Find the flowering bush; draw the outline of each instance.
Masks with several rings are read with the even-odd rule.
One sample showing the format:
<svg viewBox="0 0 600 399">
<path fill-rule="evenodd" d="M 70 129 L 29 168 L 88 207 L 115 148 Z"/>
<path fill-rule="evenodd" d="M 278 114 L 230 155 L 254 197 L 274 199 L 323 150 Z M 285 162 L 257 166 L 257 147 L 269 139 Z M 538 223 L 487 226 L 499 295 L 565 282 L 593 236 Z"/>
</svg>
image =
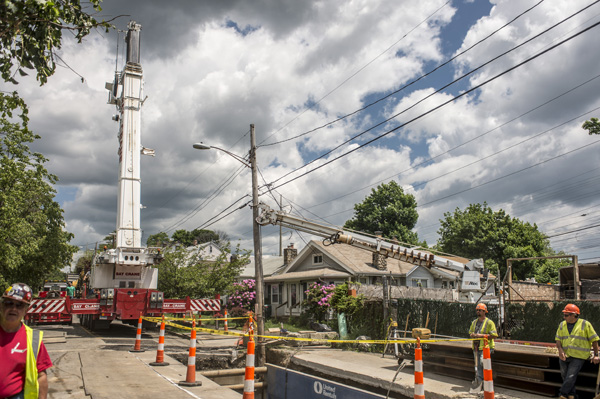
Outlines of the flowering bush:
<svg viewBox="0 0 600 399">
<path fill-rule="evenodd" d="M 256 300 L 255 284 L 256 284 L 254 279 L 248 279 L 243 281 L 240 283 L 233 283 L 234 291 L 229 298 L 228 305 L 227 307 L 230 309 L 238 307 L 251 311 L 254 311 Z"/>
<path fill-rule="evenodd" d="M 333 284 L 327 285 L 316 282 L 311 284 L 305 292 L 306 298 L 302 303 L 306 313 L 308 313 L 314 317 L 318 322 L 322 321 L 329 310 L 331 306 L 331 299 L 335 290 L 335 286 Z"/>
</svg>

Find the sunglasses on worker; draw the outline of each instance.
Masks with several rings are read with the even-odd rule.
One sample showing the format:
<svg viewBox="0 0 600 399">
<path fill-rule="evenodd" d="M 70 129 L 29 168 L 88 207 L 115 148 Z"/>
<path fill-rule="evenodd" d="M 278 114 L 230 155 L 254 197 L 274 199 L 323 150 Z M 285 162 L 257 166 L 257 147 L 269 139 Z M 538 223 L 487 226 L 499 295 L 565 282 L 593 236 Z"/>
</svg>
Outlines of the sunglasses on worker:
<svg viewBox="0 0 600 399">
<path fill-rule="evenodd" d="M 14 306 L 18 309 L 22 309 L 28 305 L 26 303 L 8 300 L 1 302 L 4 307 L 8 308 L 12 306 Z"/>
</svg>

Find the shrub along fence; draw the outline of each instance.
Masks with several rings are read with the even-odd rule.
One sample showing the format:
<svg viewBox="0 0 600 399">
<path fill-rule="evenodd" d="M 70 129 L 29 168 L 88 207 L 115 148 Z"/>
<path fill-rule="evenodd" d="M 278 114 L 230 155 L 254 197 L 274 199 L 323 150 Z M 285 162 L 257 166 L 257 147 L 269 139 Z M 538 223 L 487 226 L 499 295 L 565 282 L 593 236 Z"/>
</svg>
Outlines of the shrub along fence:
<svg viewBox="0 0 600 399">
<path fill-rule="evenodd" d="M 563 320 L 562 311 L 567 303 L 574 303 L 581 309 L 581 317 L 591 322 L 595 329 L 600 333 L 600 302 L 580 301 L 563 301 L 543 302 L 529 301 L 509 303 L 506 307 L 506 321 L 502 327 L 499 322 L 500 310 L 498 305 L 488 305 L 488 317 L 495 322 L 499 330 L 503 328 L 506 333 L 505 337 L 515 340 L 546 342 L 554 342 L 555 333 L 559 323 Z M 396 313 L 397 317 L 398 329 L 403 330 L 408 324 L 408 331 L 420 327 L 427 327 L 435 334 L 458 337 L 467 337 L 470 324 L 476 317 L 475 304 L 431 300 L 393 299 L 390 314 Z M 360 312 L 347 322 L 351 337 L 366 335 L 374 339 L 384 339 L 389 320 L 383 320 L 383 309 L 381 301 L 368 301 Z M 337 328 L 336 322 L 333 327 Z"/>
</svg>

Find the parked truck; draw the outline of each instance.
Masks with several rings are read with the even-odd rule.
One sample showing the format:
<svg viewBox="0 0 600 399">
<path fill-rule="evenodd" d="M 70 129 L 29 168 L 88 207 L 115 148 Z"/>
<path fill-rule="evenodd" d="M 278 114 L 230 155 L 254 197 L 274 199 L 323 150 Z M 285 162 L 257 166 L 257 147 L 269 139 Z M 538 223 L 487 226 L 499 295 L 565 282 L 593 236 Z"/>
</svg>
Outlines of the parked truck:
<svg viewBox="0 0 600 399">
<path fill-rule="evenodd" d="M 97 251 L 93 259 L 90 273 L 80 290 L 82 298 L 48 299 L 43 307 L 32 307 L 25 318 L 32 320 L 38 317 L 57 317 L 79 315 L 81 324 L 91 329 L 107 328 L 113 320 L 120 320 L 125 323 L 135 324 L 140 316 L 159 316 L 164 313 L 174 313 L 183 314 L 192 312 L 220 310 L 220 299 L 168 299 L 157 289 L 159 276 L 156 266 L 164 258 L 161 249 L 143 247 L 141 242 L 142 232 L 140 225 L 141 195 L 140 162 L 141 155 L 154 155 L 154 151 L 141 145 L 141 109 L 143 105 L 143 71 L 140 62 L 140 25 L 131 20 L 126 37 L 127 53 L 125 66 L 121 72 L 115 72 L 114 80 L 105 85 L 109 92 L 108 103 L 116 107 L 117 113 L 112 119 L 119 123 L 119 168 L 117 222 L 114 248 Z"/>
</svg>

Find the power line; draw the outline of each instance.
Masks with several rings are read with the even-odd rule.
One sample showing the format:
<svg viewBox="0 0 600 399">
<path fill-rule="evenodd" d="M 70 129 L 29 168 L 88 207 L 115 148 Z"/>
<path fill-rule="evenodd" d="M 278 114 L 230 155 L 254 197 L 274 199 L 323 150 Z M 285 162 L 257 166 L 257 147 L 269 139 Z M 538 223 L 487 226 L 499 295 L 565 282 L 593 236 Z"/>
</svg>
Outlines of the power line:
<svg viewBox="0 0 600 399">
<path fill-rule="evenodd" d="M 541 0 L 533 6 L 518 15 L 508 22 L 471 46 L 440 64 L 435 68 L 413 80 L 396 90 L 387 95 L 376 100 L 359 109 L 313 129 L 287 139 L 272 143 L 264 144 L 261 146 L 271 146 L 291 141 L 336 123 L 356 114 L 361 112 L 398 93 L 418 82 L 422 79 L 432 74 L 441 68 L 447 65 L 459 57 L 463 55 L 478 45 L 482 43 L 503 29 L 508 26 L 543 2 L 545 0 Z"/>
<path fill-rule="evenodd" d="M 530 62 L 588 31 L 600 25 L 600 21 L 594 24 L 548 48 L 510 68 L 465 91 L 417 116 L 378 136 L 326 162 L 312 169 L 286 181 L 274 187 L 274 189 L 279 188 L 313 172 L 350 154 L 406 126 L 409 124 L 426 116 L 456 100 L 484 86 L 510 72 Z M 272 184 L 315 161 L 314 160 L 277 179 L 270 184 Z M 398 115 L 397 113 L 394 117 Z"/>
<path fill-rule="evenodd" d="M 305 109 L 299 114 L 284 125 L 279 129 L 264 139 L 257 147 L 261 146 L 262 143 L 278 133 L 309 110 L 313 108 L 330 95 L 365 69 L 371 64 L 395 46 L 401 41 L 409 34 L 415 30 L 421 25 L 426 22 L 434 15 L 440 10 L 446 6 L 451 1 L 448 1 L 445 3 L 435 11 L 405 34 L 398 40 L 370 61 L 344 80 L 333 89 L 323 96 L 313 104 Z M 263 146 L 278 144 L 279 143 L 273 143 L 271 144 L 262 145 Z"/>
</svg>

